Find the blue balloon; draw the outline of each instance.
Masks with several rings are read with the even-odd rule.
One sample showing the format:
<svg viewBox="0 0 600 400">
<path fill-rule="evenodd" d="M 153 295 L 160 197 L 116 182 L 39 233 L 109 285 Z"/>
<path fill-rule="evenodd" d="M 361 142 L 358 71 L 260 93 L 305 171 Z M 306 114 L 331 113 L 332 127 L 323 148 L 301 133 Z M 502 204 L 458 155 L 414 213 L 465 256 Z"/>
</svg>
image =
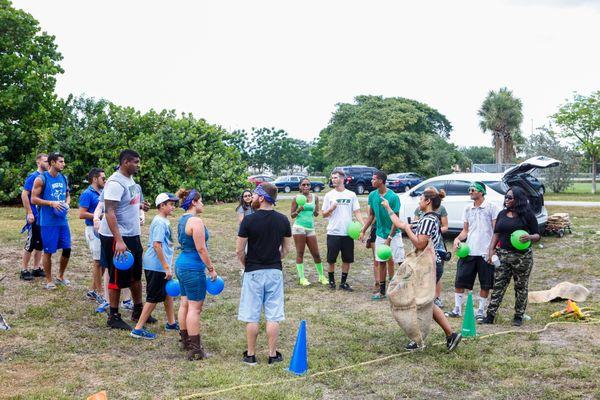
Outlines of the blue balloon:
<svg viewBox="0 0 600 400">
<path fill-rule="evenodd" d="M 126 270 L 130 269 L 133 265 L 134 261 L 134 257 L 130 251 L 126 250 L 123 254 L 119 256 L 115 255 L 113 258 L 113 263 L 116 269 L 121 270 Z"/>
<path fill-rule="evenodd" d="M 172 297 L 176 297 L 180 295 L 180 284 L 178 280 L 176 279 L 171 279 L 167 281 L 166 286 L 166 291 L 168 295 Z"/>
<path fill-rule="evenodd" d="M 219 276 L 217 276 L 217 278 L 213 281 L 209 278 L 211 277 L 206 277 L 206 289 L 208 293 L 212 295 L 216 295 L 220 294 L 223 290 L 225 286 L 224 280 Z"/>
<path fill-rule="evenodd" d="M 53 213 L 58 217 L 63 218 L 67 217 L 69 209 L 69 207 L 66 203 L 62 202 L 65 208 L 61 209 L 53 208 Z"/>
</svg>

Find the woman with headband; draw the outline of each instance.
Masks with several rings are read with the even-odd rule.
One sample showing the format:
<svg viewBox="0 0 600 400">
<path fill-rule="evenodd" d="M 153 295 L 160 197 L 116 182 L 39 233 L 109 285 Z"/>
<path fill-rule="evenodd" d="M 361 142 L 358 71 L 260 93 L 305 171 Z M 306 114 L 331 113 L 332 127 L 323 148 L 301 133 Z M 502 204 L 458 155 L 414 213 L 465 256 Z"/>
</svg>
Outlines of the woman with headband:
<svg viewBox="0 0 600 400">
<path fill-rule="evenodd" d="M 181 207 L 185 212 L 181 217 L 178 224 L 178 240 L 180 244 L 181 252 L 176 261 L 175 266 L 176 275 L 180 283 L 181 299 L 178 315 L 182 345 L 182 349 L 187 351 L 188 360 L 202 359 L 207 357 L 200 337 L 200 315 L 206 294 L 206 280 L 205 269 L 208 270 L 211 280 L 215 280 L 217 276 L 208 252 L 207 245 L 209 238 L 209 233 L 202 220 L 198 215 L 204 211 L 200 193 L 194 189 L 181 189 L 176 193 L 181 202 Z"/>
</svg>

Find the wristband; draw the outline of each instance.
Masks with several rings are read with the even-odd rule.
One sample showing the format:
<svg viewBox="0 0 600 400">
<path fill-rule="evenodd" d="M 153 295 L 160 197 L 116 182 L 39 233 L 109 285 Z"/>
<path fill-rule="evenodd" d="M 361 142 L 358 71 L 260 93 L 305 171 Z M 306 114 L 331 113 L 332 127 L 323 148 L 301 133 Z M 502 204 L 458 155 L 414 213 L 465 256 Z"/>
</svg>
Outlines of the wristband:
<svg viewBox="0 0 600 400">
<path fill-rule="evenodd" d="M 391 211 L 388 211 L 388 216 L 396 215 L 395 214 L 393 210 L 389 210 Z"/>
</svg>

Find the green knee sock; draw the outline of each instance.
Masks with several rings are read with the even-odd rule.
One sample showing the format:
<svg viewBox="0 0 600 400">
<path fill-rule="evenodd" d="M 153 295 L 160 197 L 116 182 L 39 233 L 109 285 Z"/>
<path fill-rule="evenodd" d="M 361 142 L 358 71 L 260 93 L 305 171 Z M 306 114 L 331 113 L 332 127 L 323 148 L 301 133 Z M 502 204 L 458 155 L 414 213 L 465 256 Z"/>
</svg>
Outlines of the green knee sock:
<svg viewBox="0 0 600 400">
<path fill-rule="evenodd" d="M 304 271 L 304 264 L 296 264 L 299 279 L 303 279 L 305 278 Z"/>
<path fill-rule="evenodd" d="M 319 278 L 322 278 L 324 276 L 323 271 L 323 267 L 322 263 L 316 263 L 315 265 Z"/>
</svg>

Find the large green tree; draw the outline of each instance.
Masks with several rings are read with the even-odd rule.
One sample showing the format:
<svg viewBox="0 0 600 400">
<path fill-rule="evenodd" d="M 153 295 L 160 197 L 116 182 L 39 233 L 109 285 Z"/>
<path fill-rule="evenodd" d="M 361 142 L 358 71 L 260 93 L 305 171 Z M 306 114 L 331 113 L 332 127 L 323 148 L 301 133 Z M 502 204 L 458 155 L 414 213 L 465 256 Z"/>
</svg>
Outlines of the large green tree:
<svg viewBox="0 0 600 400">
<path fill-rule="evenodd" d="M 580 147 L 590 159 L 591 163 L 592 181 L 592 193 L 596 194 L 596 185 L 597 163 L 600 156 L 600 91 L 596 91 L 588 96 L 584 96 L 579 94 L 575 94 L 572 100 L 567 102 L 561 106 L 558 112 L 552 116 L 560 128 L 560 135 L 566 138 L 575 139 L 578 143 Z"/>
<path fill-rule="evenodd" d="M 9 0 L 0 0 L 0 202 L 15 198 L 21 188 L 14 182 L 21 182 L 28 170 L 27 165 L 34 167 L 33 156 L 37 149 L 41 134 L 47 134 L 49 127 L 60 119 L 59 107 L 54 93 L 56 75 L 63 72 L 59 64 L 62 57 L 58 51 L 53 36 L 41 31 L 38 23 L 30 14 L 14 8 Z"/>
<path fill-rule="evenodd" d="M 427 105 L 410 99 L 400 98 L 385 98 L 381 96 L 357 96 L 354 103 L 344 103 L 338 104 L 328 126 L 320 132 L 318 147 L 322 149 L 322 158 L 328 161 L 327 169 L 338 165 L 365 164 L 379 168 L 389 172 L 412 171 L 427 173 L 434 172 L 428 167 L 431 154 L 428 150 L 436 143 L 431 138 L 435 136 L 443 140 L 448 139 L 452 126 L 446 117 Z M 450 165 L 442 167 L 449 169 Z"/>
<path fill-rule="evenodd" d="M 520 138 L 520 126 L 523 119 L 521 100 L 515 97 L 511 91 L 505 87 L 497 91 L 490 91 L 487 96 L 478 112 L 480 119 L 480 127 L 483 132 L 492 132 L 493 137 L 492 142 L 495 149 L 495 157 L 496 163 L 510 163 L 514 160 L 515 154 L 515 142 L 519 142 Z"/>
</svg>

